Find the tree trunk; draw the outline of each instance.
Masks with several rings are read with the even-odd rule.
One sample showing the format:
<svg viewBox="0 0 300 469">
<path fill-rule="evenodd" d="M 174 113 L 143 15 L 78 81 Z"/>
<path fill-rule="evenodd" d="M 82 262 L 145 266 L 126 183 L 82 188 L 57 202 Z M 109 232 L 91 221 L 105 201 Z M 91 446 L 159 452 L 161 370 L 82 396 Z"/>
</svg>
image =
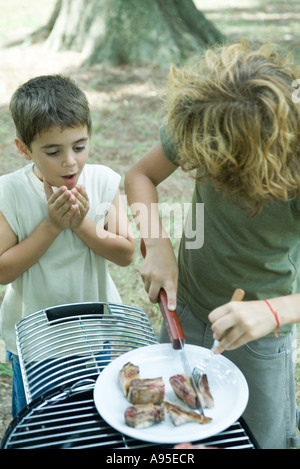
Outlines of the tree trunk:
<svg viewBox="0 0 300 469">
<path fill-rule="evenodd" d="M 144 65 L 155 64 L 168 65 L 172 62 L 179 62 L 191 55 L 199 52 L 202 48 L 217 42 L 223 42 L 224 36 L 204 16 L 195 6 L 192 0 L 58 0 L 56 7 L 57 14 L 56 19 L 47 40 L 47 45 L 56 50 L 71 49 L 83 52 L 88 64 L 103 62 L 115 65 L 123 64 Z"/>
</svg>

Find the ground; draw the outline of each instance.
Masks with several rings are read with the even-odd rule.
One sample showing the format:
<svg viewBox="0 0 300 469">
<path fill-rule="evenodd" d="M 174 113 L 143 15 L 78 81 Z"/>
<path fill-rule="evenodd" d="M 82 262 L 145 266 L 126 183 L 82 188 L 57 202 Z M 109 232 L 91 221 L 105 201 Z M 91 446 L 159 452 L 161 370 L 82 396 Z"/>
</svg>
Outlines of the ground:
<svg viewBox="0 0 300 469">
<path fill-rule="evenodd" d="M 1 59 L 0 84 L 0 175 L 19 168 L 24 164 L 13 145 L 14 131 L 9 115 L 8 104 L 11 95 L 16 87 L 33 76 L 50 73 L 61 73 L 71 75 L 87 94 L 92 108 L 93 132 L 90 161 L 104 163 L 123 175 L 129 167 L 145 153 L 157 140 L 159 124 L 161 120 L 162 95 L 167 79 L 167 72 L 164 68 L 150 67 L 139 68 L 127 67 L 107 67 L 100 64 L 89 68 L 80 67 L 82 56 L 75 52 L 52 52 L 46 49 L 43 44 L 23 46 L 4 47 L 6 43 L 24 37 L 46 21 L 56 0 L 41 3 L 37 0 L 8 2 L 0 0 L 1 15 L 0 22 L 0 55 Z M 196 3 L 219 28 L 232 39 L 241 37 L 280 42 L 290 48 L 299 46 L 298 26 L 300 15 L 300 7 L 297 1 L 262 1 L 250 0 L 244 1 L 241 9 L 239 0 L 211 0 L 207 9 L 207 2 L 197 0 Z M 111 265 L 111 273 L 117 284 L 124 303 L 134 305 L 146 311 L 156 331 L 158 332 L 161 320 L 156 306 L 150 304 L 144 290 L 139 274 L 141 259 L 139 252 L 139 240 L 137 239 L 135 262 L 127 269 L 117 268 Z M 5 345 L 0 339 L 0 440 L 10 421 L 11 381 L 9 365 L 5 361 Z M 160 190 L 160 200 L 189 202 L 194 182 L 184 173 L 177 171 Z M 0 302 L 5 289 L 0 286 Z M 179 239 L 175 238 L 174 245 L 177 249 Z M 300 57 L 296 50 L 296 56 Z"/>
</svg>

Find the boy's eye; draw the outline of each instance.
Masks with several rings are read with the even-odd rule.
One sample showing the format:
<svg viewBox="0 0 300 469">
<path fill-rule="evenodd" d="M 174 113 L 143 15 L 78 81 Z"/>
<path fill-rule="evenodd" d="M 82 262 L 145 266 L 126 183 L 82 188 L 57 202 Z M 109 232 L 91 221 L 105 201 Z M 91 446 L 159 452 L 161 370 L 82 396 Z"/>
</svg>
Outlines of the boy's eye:
<svg viewBox="0 0 300 469">
<path fill-rule="evenodd" d="M 59 150 L 54 150 L 56 151 L 47 152 L 45 153 L 49 156 L 57 156 L 59 154 Z"/>
<path fill-rule="evenodd" d="M 76 146 L 74 149 L 75 152 L 79 152 L 83 151 L 86 147 L 85 145 L 78 145 L 80 146 Z"/>
</svg>

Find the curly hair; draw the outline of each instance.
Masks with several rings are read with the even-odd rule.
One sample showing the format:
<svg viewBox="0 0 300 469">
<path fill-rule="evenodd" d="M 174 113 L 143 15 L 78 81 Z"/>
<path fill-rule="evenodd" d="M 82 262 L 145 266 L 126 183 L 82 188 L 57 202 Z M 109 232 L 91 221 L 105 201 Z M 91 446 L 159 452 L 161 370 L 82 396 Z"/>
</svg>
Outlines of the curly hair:
<svg viewBox="0 0 300 469">
<path fill-rule="evenodd" d="M 179 69 L 172 67 L 166 97 L 167 115 L 168 125 L 174 135 L 178 148 L 179 162 L 184 170 L 197 169 L 196 179 L 210 178 L 215 188 L 248 208 L 250 217 L 261 212 L 266 203 L 273 201 L 285 201 L 300 196 L 300 105 L 293 102 L 292 96 L 293 92 L 292 83 L 300 74 L 300 69 L 293 64 L 289 56 L 282 57 L 274 51 L 274 45 L 266 45 L 252 51 L 247 42 L 209 49 L 197 64 Z"/>
</svg>

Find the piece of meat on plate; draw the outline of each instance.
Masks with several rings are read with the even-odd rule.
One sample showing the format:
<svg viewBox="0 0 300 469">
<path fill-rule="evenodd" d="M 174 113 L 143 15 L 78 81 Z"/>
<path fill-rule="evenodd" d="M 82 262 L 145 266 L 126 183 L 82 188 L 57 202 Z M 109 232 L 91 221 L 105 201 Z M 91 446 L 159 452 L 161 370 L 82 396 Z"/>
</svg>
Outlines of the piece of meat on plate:
<svg viewBox="0 0 300 469">
<path fill-rule="evenodd" d="M 141 404 L 133 406 L 128 407 L 125 412 L 125 421 L 128 426 L 140 429 L 147 428 L 151 426 L 164 420 L 165 416 L 165 411 L 164 406 L 157 405 L 150 403 L 146 404 Z"/>
<path fill-rule="evenodd" d="M 200 395 L 200 399 L 202 407 L 207 408 L 213 408 L 214 406 L 214 400 L 209 387 L 207 376 L 206 374 L 203 374 L 198 390 Z"/>
<path fill-rule="evenodd" d="M 177 397 L 187 404 L 191 409 L 197 409 L 198 405 L 197 395 L 192 385 L 190 378 L 185 374 L 177 374 L 169 378 L 169 381 Z"/>
<path fill-rule="evenodd" d="M 127 396 L 131 380 L 135 379 L 139 379 L 139 367 L 132 364 L 133 363 L 127 362 L 122 368 L 119 372 L 118 379 L 122 390 L 125 397 Z"/>
<path fill-rule="evenodd" d="M 209 417 L 206 417 L 205 415 L 197 413 L 193 411 L 188 411 L 179 406 L 172 404 L 168 402 L 165 402 L 165 405 L 174 425 L 177 426 L 187 423 L 194 423 L 205 424 L 210 422 L 213 420 Z"/>
<path fill-rule="evenodd" d="M 137 379 L 131 380 L 127 397 L 128 401 L 134 404 L 145 404 L 149 403 L 156 404 L 162 404 L 164 399 L 165 391 L 165 387 L 163 379 L 160 377 L 152 379 Z"/>
<path fill-rule="evenodd" d="M 185 374 L 179 374 L 172 376 L 169 380 L 171 385 L 177 397 L 187 404 L 191 409 L 198 409 L 198 399 L 190 378 Z M 203 374 L 200 385 L 198 390 L 200 397 L 201 404 L 203 408 L 212 408 L 214 405 L 214 401 L 209 388 L 207 377 L 207 375 Z"/>
</svg>

